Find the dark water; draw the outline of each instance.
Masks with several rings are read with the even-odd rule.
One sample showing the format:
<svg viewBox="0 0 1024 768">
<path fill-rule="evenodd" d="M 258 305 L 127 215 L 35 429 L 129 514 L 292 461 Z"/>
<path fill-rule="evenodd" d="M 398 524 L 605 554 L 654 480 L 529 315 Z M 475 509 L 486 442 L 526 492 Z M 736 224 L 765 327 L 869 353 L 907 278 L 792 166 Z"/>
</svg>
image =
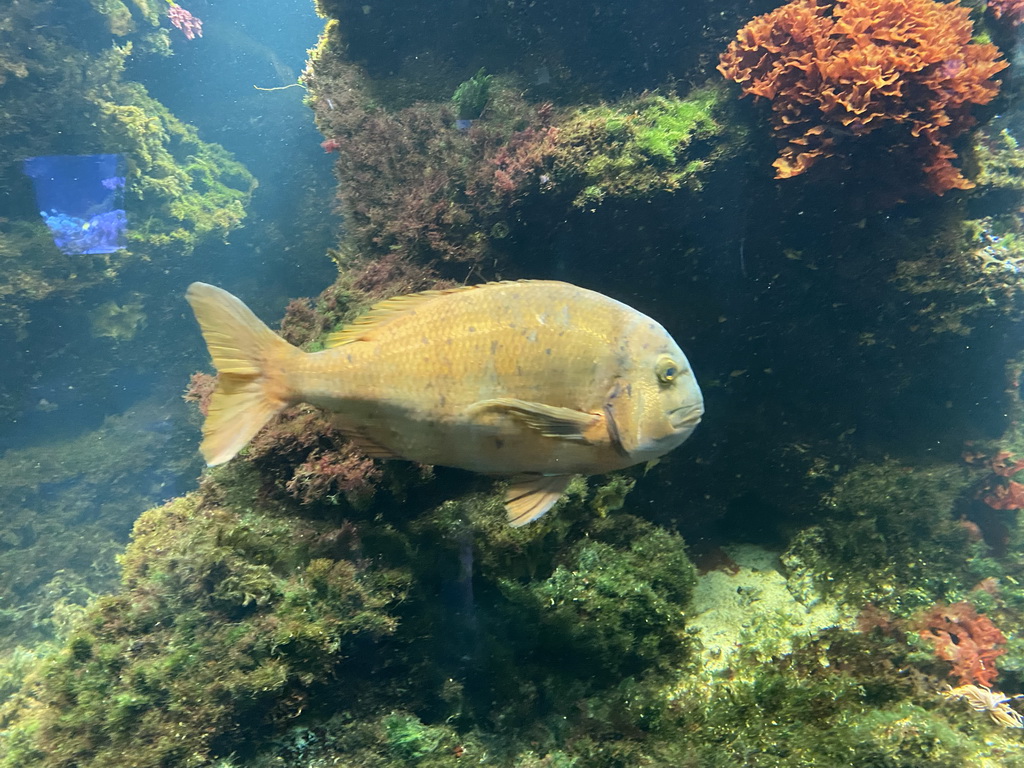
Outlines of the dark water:
<svg viewBox="0 0 1024 768">
<path fill-rule="evenodd" d="M 259 183 L 242 226 L 225 238 L 213 237 L 199 242 L 194 253 L 178 259 L 172 250 L 161 263 L 133 262 L 111 279 L 96 282 L 69 296 L 63 291 L 27 305 L 29 321 L 18 333 L 10 326 L 0 341 L 7 362 L 0 372 L 5 414 L 0 431 L 0 453 L 6 452 L 8 481 L 0 481 L 5 507 L 27 520 L 38 514 L 34 528 L 74 538 L 74 525 L 96 525 L 95 541 L 78 547 L 76 564 L 87 571 L 89 557 L 110 559 L 102 538 L 122 545 L 138 512 L 194 488 L 198 477 L 196 413 L 181 399 L 191 373 L 205 368 L 207 360 L 182 294 L 193 279 L 220 284 L 248 297 L 272 324 L 292 297 L 314 295 L 332 280 L 333 266 L 325 254 L 339 222 L 332 210 L 330 166 L 302 98 L 303 88 L 259 92 L 295 82 L 322 24 L 307 2 L 258 4 L 199 3 L 191 10 L 204 21 L 204 38 L 187 41 L 174 29 L 173 56 L 130 56 L 124 77 L 138 82 L 179 119 L 195 127 L 201 140 L 220 144 L 246 166 Z M 94 187 L 69 165 L 36 159 L 33 172 L 45 174 L 49 187 L 39 189 L 56 209 L 87 210 Z M 39 599 L 49 575 L 42 569 L 30 579 L 10 579 L 3 591 L 0 610 L 13 610 L 19 602 Z M 104 461 L 103 440 L 133 444 L 141 459 L 127 473 Z M 112 308 L 129 308 L 124 332 L 100 326 L 95 318 Z M 46 471 L 58 474 L 51 482 L 44 472 L 33 479 L 17 468 L 36 455 L 53 459 Z M 108 589 L 113 568 L 96 564 L 92 587 Z M 84 445 L 98 448 L 92 472 L 80 460 Z M 109 168 L 92 162 L 100 176 L 116 176 L 117 160 Z M 7 195 L 8 216 L 23 207 L 20 200 Z M 25 629 L 12 619 L 12 641 Z M 13 153 L 24 156 L 26 149 L 11 141 Z M 61 152 L 59 139 L 48 152 Z"/>
</svg>

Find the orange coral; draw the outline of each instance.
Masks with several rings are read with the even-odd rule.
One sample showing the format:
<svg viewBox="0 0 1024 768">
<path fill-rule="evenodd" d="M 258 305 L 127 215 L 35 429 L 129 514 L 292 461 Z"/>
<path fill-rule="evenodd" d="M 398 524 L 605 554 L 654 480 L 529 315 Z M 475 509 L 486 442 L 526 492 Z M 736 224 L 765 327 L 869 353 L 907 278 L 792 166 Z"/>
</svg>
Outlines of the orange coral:
<svg viewBox="0 0 1024 768">
<path fill-rule="evenodd" d="M 950 161 L 957 157 L 949 142 L 974 124 L 970 108 L 990 102 L 998 92 L 998 83 L 990 78 L 1007 66 L 994 45 L 970 43 L 973 27 L 966 7 L 927 0 L 797 0 L 748 22 L 721 57 L 718 71 L 743 87 L 744 93 L 771 100 L 773 128 L 785 143 L 774 163 L 779 179 L 801 174 L 823 157 L 850 154 L 854 139 L 878 132 L 885 142 L 884 154 L 899 167 L 908 159 L 923 173 L 922 184 L 934 193 L 973 186 Z"/>
<path fill-rule="evenodd" d="M 948 606 L 940 604 L 936 605 L 920 618 L 920 637 L 933 643 L 937 657 L 954 664 L 950 674 L 959 677 L 961 685 L 974 684 L 990 688 L 999 674 L 994 660 L 1004 654 L 1006 649 L 995 647 L 1005 645 L 1006 639 L 986 616 L 978 614 L 970 603 L 959 602 Z"/>
<path fill-rule="evenodd" d="M 992 12 L 997 19 L 1004 19 L 1013 26 L 1019 26 L 1024 20 L 1024 0 L 988 0 L 987 6 Z"/>
<path fill-rule="evenodd" d="M 987 459 L 993 474 L 983 482 L 977 494 L 987 506 L 997 510 L 1015 510 L 1024 508 L 1024 485 L 1012 478 L 1024 469 L 1024 460 L 1014 458 L 1009 451 L 1001 451 Z M 972 455 L 967 463 L 978 463 L 978 459 L 985 458 L 981 455 Z"/>
</svg>

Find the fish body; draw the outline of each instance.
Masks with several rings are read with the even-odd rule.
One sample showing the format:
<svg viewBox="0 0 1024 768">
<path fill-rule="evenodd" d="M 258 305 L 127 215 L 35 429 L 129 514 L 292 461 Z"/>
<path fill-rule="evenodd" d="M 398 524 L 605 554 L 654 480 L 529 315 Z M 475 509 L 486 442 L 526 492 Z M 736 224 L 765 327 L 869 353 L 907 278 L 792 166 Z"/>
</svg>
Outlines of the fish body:
<svg viewBox="0 0 1024 768">
<path fill-rule="evenodd" d="M 277 411 L 303 401 L 332 412 L 339 427 L 369 456 L 400 458 L 515 478 L 505 500 L 512 524 L 522 524 L 542 515 L 558 499 L 572 475 L 602 473 L 655 459 L 679 445 L 693 432 L 703 413 L 703 399 L 686 357 L 662 326 L 636 310 L 595 292 L 556 281 L 518 281 L 415 294 L 383 301 L 346 329 L 327 337 L 328 350 L 308 354 L 290 345 L 267 328 L 238 299 L 216 287 L 194 282 L 187 292 L 220 376 L 204 429 L 203 454 L 210 466 L 229 460 Z"/>
</svg>

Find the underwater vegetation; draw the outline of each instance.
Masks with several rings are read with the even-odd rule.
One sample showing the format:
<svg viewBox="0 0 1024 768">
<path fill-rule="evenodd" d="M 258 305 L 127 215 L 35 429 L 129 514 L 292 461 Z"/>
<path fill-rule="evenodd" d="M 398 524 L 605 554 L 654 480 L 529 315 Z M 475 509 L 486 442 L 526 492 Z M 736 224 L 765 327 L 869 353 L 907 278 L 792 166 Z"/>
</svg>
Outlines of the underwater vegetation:
<svg viewBox="0 0 1024 768">
<path fill-rule="evenodd" d="M 742 132 L 731 126 L 726 116 L 724 90 L 713 86 L 706 86 L 682 96 L 652 92 L 614 104 L 587 107 L 571 112 L 554 126 L 543 168 L 549 172 L 543 183 L 544 191 L 572 197 L 572 206 L 589 209 L 608 197 L 639 200 L 684 189 L 699 194 L 706 178 L 717 163 L 736 153 L 743 139 Z"/>
<path fill-rule="evenodd" d="M 474 495 L 410 519 L 373 523 L 376 512 L 340 521 L 335 515 L 260 498 L 253 470 L 240 466 L 216 473 L 200 491 L 141 516 L 124 557 L 121 593 L 95 602 L 62 649 L 41 664 L 6 708 L 1 765 L 205 765 L 214 757 L 254 749 L 272 729 L 283 727 L 306 711 L 328 712 L 370 723 L 381 719 L 395 759 L 425 757 L 447 741 L 420 724 L 420 717 L 482 724 L 497 716 L 511 729 L 527 728 L 537 715 L 567 722 L 645 716 L 640 703 L 689 652 L 682 609 L 692 593 L 694 574 L 680 538 L 627 515 L 597 519 L 585 488 L 577 488 L 561 523 L 518 535 L 504 529 L 499 501 Z M 456 577 L 467 533 L 488 528 L 492 537 L 474 536 L 471 552 L 481 568 L 467 596 Z M 447 652 L 439 642 L 449 633 L 463 636 Z M 520 569 L 530 561 L 537 578 L 528 578 Z M 590 699 L 589 714 L 576 708 Z M 345 697 L 330 694 L 342 684 Z"/>
<path fill-rule="evenodd" d="M 231 732 L 245 722 L 258 725 L 291 718 L 304 708 L 310 686 L 339 672 L 338 664 L 361 639 L 392 633 L 395 622 L 384 609 L 402 596 L 402 581 L 385 573 L 371 573 L 351 561 L 309 557 L 310 541 L 316 527 L 202 504 L 192 495 L 143 516 L 135 524 L 134 543 L 122 559 L 122 594 L 102 601 L 70 637 L 66 649 L 46 660 L 49 668 L 36 682 L 41 705 L 50 713 L 28 732 L 5 738 L 4 765 L 67 765 L 89 759 L 94 764 L 139 766 L 204 765 L 214 743 L 234 743 Z"/>
<path fill-rule="evenodd" d="M 846 167 L 876 175 L 893 166 L 897 175 L 908 174 L 908 187 L 919 185 L 936 194 L 974 186 L 951 162 L 957 155 L 950 143 L 976 123 L 971 109 L 989 103 L 998 93 L 998 83 L 991 78 L 1009 66 L 993 44 L 972 42 L 973 28 L 968 7 L 931 0 L 845 0 L 831 4 L 796 0 L 748 23 L 721 57 L 719 72 L 742 87 L 745 94 L 770 101 L 773 128 L 782 148 L 774 164 L 778 179 L 803 174 L 825 158 L 840 157 Z"/>
<path fill-rule="evenodd" d="M 474 76 L 460 84 L 451 98 L 458 120 L 469 121 L 480 118 L 483 114 L 490 99 L 490 92 L 493 76 L 486 74 L 486 70 L 481 68 Z"/>
<path fill-rule="evenodd" d="M 363 69 L 330 53 L 344 42 L 339 25 L 330 21 L 303 77 L 320 130 L 328 137 L 324 147 L 338 154 L 335 163 L 340 207 L 346 222 L 345 254 L 390 265 L 374 279 L 412 288 L 436 287 L 427 273 L 399 282 L 398 273 L 418 265 L 441 273 L 432 277 L 458 278 L 465 269 L 487 264 L 514 270 L 511 258 L 524 224 L 540 204 L 556 219 L 560 208 L 590 209 L 608 197 L 634 201 L 684 189 L 696 192 L 716 166 L 739 152 L 745 132 L 724 118 L 729 108 L 724 89 L 709 86 L 681 95 L 671 91 L 646 93 L 611 104 L 560 108 L 548 102 L 527 104 L 515 79 L 478 73 L 458 87 L 461 99 L 422 101 L 396 109 L 385 109 Z M 467 130 L 451 130 L 462 109 L 481 113 Z M 379 293 L 364 277 L 362 286 Z"/>
<path fill-rule="evenodd" d="M 224 237 L 241 224 L 256 181 L 221 147 L 201 140 L 195 128 L 178 120 L 139 84 L 125 77 L 125 68 L 132 57 L 169 55 L 167 30 L 157 26 L 166 2 L 76 2 L 59 5 L 27 0 L 13 4 L 0 31 L 4 52 L 0 65 L 0 132 L 5 138 L 5 154 L 0 166 L 0 187 L 5 193 L 0 215 L 0 315 L 10 333 L 21 333 L 34 304 L 52 294 L 70 298 L 92 285 L 112 282 L 127 265 L 187 257 L 199 242 Z M 22 172 L 22 160 L 37 156 L 105 153 L 121 153 L 126 165 L 124 190 L 128 238 L 126 249 L 99 255 L 67 255 L 56 246 L 42 220 L 29 179 Z M 87 40 L 111 37 L 113 42 L 93 47 Z"/>
<path fill-rule="evenodd" d="M 27 647 L 66 636 L 72 614 L 78 613 L 88 600 L 113 588 L 118 583 L 115 556 L 124 546 L 138 510 L 174 492 L 180 475 L 190 472 L 198 463 L 185 442 L 185 429 L 178 427 L 166 416 L 173 408 L 154 397 L 123 413 L 108 417 L 98 428 L 69 439 L 5 452 L 0 459 L 0 504 L 5 512 L 0 538 L 0 608 L 1 654 L 20 644 Z"/>
<path fill-rule="evenodd" d="M 118 340 L 125 340 L 133 338 L 146 323 L 146 317 L 141 303 L 129 302 L 120 305 L 112 300 L 97 307 L 89 313 L 89 318 L 92 325 L 94 336 L 103 336 Z"/>
</svg>

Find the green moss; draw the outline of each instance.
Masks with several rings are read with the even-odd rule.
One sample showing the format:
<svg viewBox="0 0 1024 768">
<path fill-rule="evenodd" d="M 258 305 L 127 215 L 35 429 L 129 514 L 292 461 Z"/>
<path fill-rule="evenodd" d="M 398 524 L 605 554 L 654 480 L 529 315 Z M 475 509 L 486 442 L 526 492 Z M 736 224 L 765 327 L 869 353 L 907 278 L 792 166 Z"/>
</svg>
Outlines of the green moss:
<svg viewBox="0 0 1024 768">
<path fill-rule="evenodd" d="M 163 0 L 77 0 L 61 11 L 62 24 L 53 24 L 53 9 L 46 3 L 28 0 L 5 20 L 5 51 L 0 57 L 0 85 L 5 89 L 0 114 L 0 133 L 6 137 L 8 154 L 0 164 L 0 189 L 19 203 L 5 213 L 0 227 L 0 319 L 23 326 L 32 304 L 55 293 L 70 302 L 79 291 L 97 283 L 113 281 L 128 264 L 181 258 L 209 237 L 222 237 L 240 225 L 256 182 L 250 174 L 220 147 L 200 140 L 196 129 L 181 122 L 137 83 L 124 79 L 126 60 L 166 46 L 166 32 L 153 29 L 168 6 Z M 59 154 L 90 154 L 100 151 L 124 154 L 127 167 L 124 206 L 129 215 L 128 249 L 101 255 L 67 255 L 59 252 L 38 216 L 29 182 L 22 173 L 20 158 Z M 99 50 L 82 44 L 102 24 L 119 40 Z"/>
<path fill-rule="evenodd" d="M 136 524 L 133 542 L 123 558 L 123 593 L 96 601 L 63 651 L 42 663 L 25 694 L 36 701 L 4 734 L 3 766 L 122 765 L 126 766 L 203 765 L 215 754 L 257 737 L 264 726 L 290 718 L 303 708 L 310 691 L 343 671 L 343 661 L 360 638 L 382 637 L 394 631 L 395 621 L 385 610 L 404 590 L 404 580 L 395 574 L 367 570 L 349 561 L 311 557 L 308 542 L 315 531 L 306 524 L 253 511 L 235 511 L 202 503 L 196 494 L 145 513 Z"/>
<path fill-rule="evenodd" d="M 473 77 L 459 85 L 452 97 L 452 102 L 458 118 L 462 120 L 474 120 L 481 116 L 488 104 L 493 76 L 485 74 L 485 69 L 481 68 Z"/>
<path fill-rule="evenodd" d="M 796 578 L 810 578 L 828 594 L 832 594 L 855 606 L 872 601 L 904 616 L 940 601 L 947 601 L 976 584 L 985 575 L 968 567 L 969 554 L 983 555 L 983 546 L 971 541 L 967 529 L 957 522 L 953 507 L 971 488 L 977 474 L 968 466 L 940 465 L 911 468 L 893 460 L 877 464 L 864 463 L 849 472 L 837 485 L 827 504 L 827 520 L 800 532 L 782 560 Z"/>
<path fill-rule="evenodd" d="M 204 238 L 213 235 L 224 237 L 244 219 L 246 206 L 256 185 L 252 176 L 221 147 L 201 141 L 195 128 L 179 121 L 135 83 L 122 83 L 118 90 L 119 101 L 107 100 L 105 91 L 97 90 L 96 101 L 103 119 L 100 127 L 105 137 L 126 153 L 129 167 L 126 184 L 127 194 L 136 196 L 148 215 L 129 231 L 132 248 L 173 247 L 189 251 Z M 112 62 L 111 68 L 120 69 L 121 62 Z"/>
<path fill-rule="evenodd" d="M 387 750 L 402 761 L 416 761 L 438 751 L 447 734 L 443 730 L 427 727 L 413 716 L 394 714 L 385 717 L 382 724 L 384 730 Z"/>
<path fill-rule="evenodd" d="M 553 178 L 558 184 L 577 189 L 573 205 L 583 208 L 593 206 L 608 197 L 639 199 L 683 188 L 698 192 L 704 183 L 704 176 L 716 163 L 736 150 L 741 138 L 722 116 L 724 99 L 721 88 L 709 86 L 694 91 L 684 97 L 651 93 L 615 104 L 580 109 L 560 125 L 553 156 Z"/>
<path fill-rule="evenodd" d="M 590 537 L 573 548 L 548 579 L 530 589 L 539 603 L 542 625 L 551 642 L 566 646 L 567 656 L 577 654 L 596 670 L 604 670 L 613 678 L 653 669 L 675 667 L 685 660 L 689 649 L 680 639 L 685 625 L 684 612 L 694 592 L 695 572 L 679 537 L 627 517 L 596 523 Z"/>
<path fill-rule="evenodd" d="M 159 397 L 138 403 L 126 413 L 109 416 L 98 428 L 68 440 L 45 443 L 35 447 L 7 451 L 0 459 L 0 505 L 6 510 L 0 534 L 0 570 L 6 575 L 0 586 L 0 651 L 16 644 L 27 645 L 64 638 L 87 601 L 117 586 L 116 555 L 122 551 L 137 511 L 160 501 L 167 482 L 198 470 L 192 428 L 177 429 L 163 418 L 171 407 Z M 121 482 L 127 474 L 152 478 L 150 488 Z M 44 405 L 59 414 L 66 404 L 58 400 Z"/>
<path fill-rule="evenodd" d="M 121 0 L 91 0 L 92 7 L 106 18 L 108 29 L 110 33 L 116 36 L 125 36 L 134 30 L 134 24 L 131 11 Z"/>
<path fill-rule="evenodd" d="M 140 329 L 146 325 L 146 316 L 142 309 L 142 302 L 134 302 L 119 304 L 114 301 L 108 301 L 92 310 L 89 315 L 93 335 L 99 337 L 107 337 L 117 341 L 124 341 L 132 339 Z"/>
<path fill-rule="evenodd" d="M 999 118 L 976 132 L 973 158 L 978 168 L 971 204 L 967 209 L 942 208 L 940 217 L 919 221 L 911 220 L 890 246 L 897 260 L 895 282 L 900 289 L 915 297 L 912 307 L 932 331 L 965 336 L 990 325 L 995 317 L 1020 323 L 1024 288 L 1024 230 L 1018 217 L 1012 213 L 1022 204 L 1021 194 L 1024 189 L 1024 155 L 1004 119 Z M 989 212 L 983 218 L 966 218 L 966 212 Z"/>
</svg>

